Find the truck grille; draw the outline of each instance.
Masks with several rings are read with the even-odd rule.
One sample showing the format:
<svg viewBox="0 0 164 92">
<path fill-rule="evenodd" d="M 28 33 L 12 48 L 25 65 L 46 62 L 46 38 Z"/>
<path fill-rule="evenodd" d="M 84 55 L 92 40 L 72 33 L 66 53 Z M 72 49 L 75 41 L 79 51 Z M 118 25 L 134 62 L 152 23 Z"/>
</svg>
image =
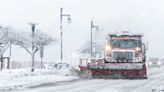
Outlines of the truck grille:
<svg viewBox="0 0 164 92">
<path fill-rule="evenodd" d="M 120 51 L 113 51 L 112 56 L 115 61 L 122 61 L 126 62 L 127 60 L 127 62 L 132 61 L 134 56 L 134 52 L 130 51 L 124 51 L 126 52 Z"/>
</svg>

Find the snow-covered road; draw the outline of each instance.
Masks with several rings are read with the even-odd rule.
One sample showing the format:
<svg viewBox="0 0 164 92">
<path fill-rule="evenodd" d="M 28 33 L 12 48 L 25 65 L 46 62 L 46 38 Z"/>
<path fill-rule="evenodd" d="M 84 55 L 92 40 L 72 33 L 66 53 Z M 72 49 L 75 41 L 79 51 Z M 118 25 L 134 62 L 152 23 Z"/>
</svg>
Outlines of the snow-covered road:
<svg viewBox="0 0 164 92">
<path fill-rule="evenodd" d="M 24 90 L 18 90 L 15 92 L 152 92 L 152 88 L 159 84 L 163 81 L 164 81 L 164 67 L 160 67 L 162 68 L 152 68 L 148 69 L 148 79 L 136 80 L 126 80 L 122 79 L 118 80 L 101 79 L 83 80 L 73 81 L 53 84 L 51 85 L 47 85 L 40 87 L 33 88 Z"/>
</svg>

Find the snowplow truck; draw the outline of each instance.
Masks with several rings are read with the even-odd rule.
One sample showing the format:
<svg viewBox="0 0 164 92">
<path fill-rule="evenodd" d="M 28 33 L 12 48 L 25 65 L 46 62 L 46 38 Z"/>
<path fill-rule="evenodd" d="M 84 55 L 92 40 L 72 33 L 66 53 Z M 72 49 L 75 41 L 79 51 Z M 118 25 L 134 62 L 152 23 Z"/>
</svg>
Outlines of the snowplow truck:
<svg viewBox="0 0 164 92">
<path fill-rule="evenodd" d="M 104 52 L 105 53 L 104 58 L 91 58 L 90 60 L 86 59 L 85 58 L 86 64 L 86 66 L 82 65 L 82 61 L 85 59 L 82 59 L 81 58 L 79 67 L 81 71 L 84 71 L 90 74 L 92 78 L 113 78 L 134 79 L 141 79 L 139 78 L 143 79 L 147 78 L 146 59 L 146 52 L 147 48 L 145 44 L 142 39 L 143 38 L 143 34 L 134 34 L 126 32 L 122 32 L 121 34 L 119 33 L 112 33 L 108 35 L 106 45 L 103 47 L 105 47 Z"/>
</svg>

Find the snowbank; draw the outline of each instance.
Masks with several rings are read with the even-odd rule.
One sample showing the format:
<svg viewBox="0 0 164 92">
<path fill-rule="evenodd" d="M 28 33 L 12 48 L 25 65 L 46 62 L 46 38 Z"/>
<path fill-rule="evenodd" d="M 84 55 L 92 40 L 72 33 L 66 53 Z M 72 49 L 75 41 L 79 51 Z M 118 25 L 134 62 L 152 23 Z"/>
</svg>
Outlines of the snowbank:
<svg viewBox="0 0 164 92">
<path fill-rule="evenodd" d="M 52 82 L 68 81 L 73 80 L 78 78 L 74 76 L 71 76 L 71 74 L 69 70 L 68 69 L 52 70 L 47 70 L 49 69 L 43 70 L 35 70 L 35 72 L 34 73 L 30 72 L 30 69 L 14 69 L 10 70 L 6 70 L 0 71 L 0 92 L 3 91 L 7 91 L 17 89 L 25 88 L 39 85 Z"/>
</svg>

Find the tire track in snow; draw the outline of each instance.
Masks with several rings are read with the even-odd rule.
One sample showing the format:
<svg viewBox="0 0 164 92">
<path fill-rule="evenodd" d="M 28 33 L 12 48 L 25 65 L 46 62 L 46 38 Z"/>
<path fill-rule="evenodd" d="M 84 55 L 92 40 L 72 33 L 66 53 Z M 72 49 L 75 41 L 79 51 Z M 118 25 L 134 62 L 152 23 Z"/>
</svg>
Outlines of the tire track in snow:
<svg viewBox="0 0 164 92">
<path fill-rule="evenodd" d="M 164 78 L 160 76 L 164 76 L 163 69 L 164 68 L 160 68 L 160 70 L 158 69 L 160 71 L 156 71 L 158 70 L 152 72 L 148 74 L 149 76 L 148 75 L 148 80 L 146 82 L 136 85 L 135 85 L 132 87 L 130 87 L 128 86 L 127 90 L 123 91 L 124 92 L 139 92 L 138 89 L 142 90 L 142 92 L 151 92 L 151 90 L 153 86 L 159 84 L 163 79 L 164 81 Z M 146 91 L 143 91 L 144 90 Z"/>
<path fill-rule="evenodd" d="M 99 87 L 99 89 L 106 85 L 111 85 L 109 84 L 115 85 L 119 84 L 114 81 L 113 82 L 109 81 L 111 82 L 105 82 L 110 80 L 103 80 L 95 79 L 97 80 L 93 79 L 95 80 L 80 81 L 77 83 L 72 84 L 74 85 L 69 85 L 61 86 L 61 88 L 53 88 L 57 91 L 54 92 L 65 92 L 67 89 L 67 92 L 95 92 L 92 90 L 97 90 Z"/>
<path fill-rule="evenodd" d="M 120 81 L 114 80 L 110 81 L 106 80 L 104 80 L 100 83 L 95 85 L 96 84 L 92 85 L 87 85 L 83 87 L 79 87 L 75 89 L 71 89 L 70 91 L 66 90 L 68 91 L 66 92 L 98 92 L 96 91 L 101 92 L 101 89 L 105 88 L 103 87 L 108 87 L 108 89 L 110 85 L 117 85 L 121 82 Z M 116 81 L 117 81 L 117 82 L 116 83 Z"/>
</svg>

